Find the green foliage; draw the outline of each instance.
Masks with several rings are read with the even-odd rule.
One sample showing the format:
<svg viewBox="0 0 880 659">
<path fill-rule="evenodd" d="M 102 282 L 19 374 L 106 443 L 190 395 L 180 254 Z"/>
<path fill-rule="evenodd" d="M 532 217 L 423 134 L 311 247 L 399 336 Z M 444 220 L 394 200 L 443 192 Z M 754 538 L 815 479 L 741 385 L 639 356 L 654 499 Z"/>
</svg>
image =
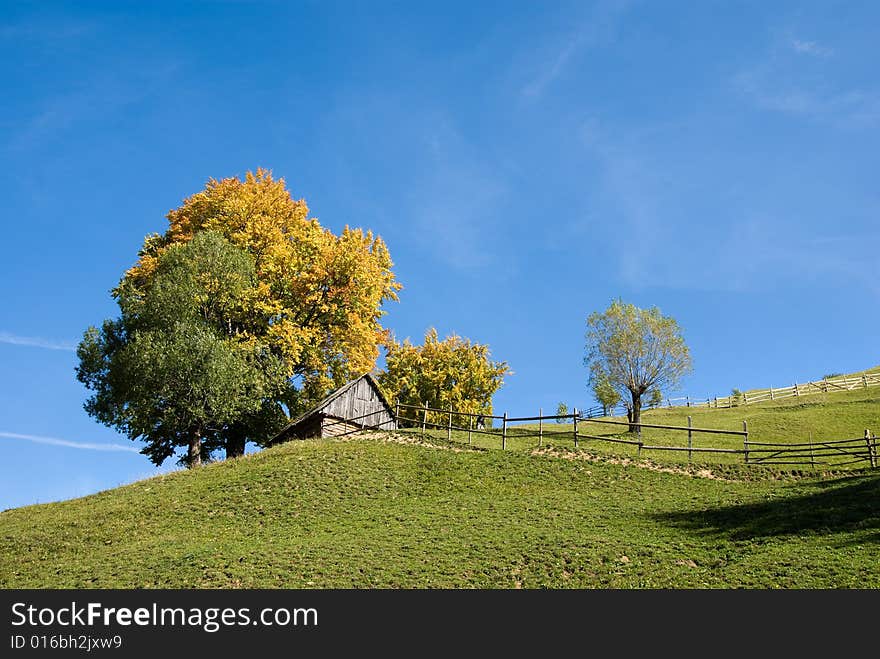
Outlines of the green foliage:
<svg viewBox="0 0 880 659">
<path fill-rule="evenodd" d="M 593 312 L 587 320 L 585 365 L 590 369 L 590 381 L 594 388 L 604 380 L 608 381 L 624 400 L 631 403 L 632 419 L 636 423 L 639 419 L 643 395 L 652 389 L 673 390 L 677 388 L 681 378 L 692 370 L 690 353 L 675 319 L 662 315 L 658 308 L 642 309 L 617 299 L 603 313 Z"/>
<path fill-rule="evenodd" d="M 300 412 L 349 379 L 373 370 L 387 331 L 380 325 L 384 302 L 396 300 L 400 284 L 396 282 L 386 244 L 372 233 L 345 226 L 337 236 L 310 217 L 306 201 L 293 199 L 283 179 L 275 179 L 269 171 L 260 169 L 241 178 L 210 179 L 204 189 L 186 199 L 181 206 L 168 213 L 168 228 L 164 234 L 147 236 L 136 264 L 127 272 L 116 293 L 127 290 L 140 294 L 149 287 L 158 263 L 173 247 L 184 245 L 206 230 L 217 232 L 252 259 L 257 284 L 231 306 L 216 306 L 225 321 L 232 314 L 230 328 L 244 340 L 251 338 L 280 359 L 286 375 L 298 384 L 297 389 L 287 388 L 267 402 L 268 419 L 283 404 L 292 415 Z M 260 424 L 243 423 L 230 438 L 244 432 L 256 443 L 269 437 L 259 435 Z"/>
<path fill-rule="evenodd" d="M 105 321 L 101 330 L 90 326 L 78 348 L 77 378 L 93 393 L 84 405 L 87 412 L 99 421 L 147 444 L 142 451 L 158 466 L 183 446 L 188 451 L 181 461 L 191 467 L 209 458 L 214 450 L 223 447 L 223 432 L 247 415 L 264 415 L 265 401 L 281 394 L 287 385 L 280 359 L 264 344 L 242 330 L 246 315 L 245 302 L 257 287 L 253 260 L 218 234 L 204 231 L 185 244 L 173 246 L 162 255 L 147 286 L 135 287 L 122 283 L 116 296 L 122 314 L 117 319 Z"/>
<path fill-rule="evenodd" d="M 736 388 L 731 389 L 731 405 L 735 407 L 741 405 L 743 402 L 743 392 Z"/>
<path fill-rule="evenodd" d="M 591 385 L 595 398 L 602 405 L 605 415 L 621 401 L 620 393 L 615 388 L 606 375 L 599 373 L 596 377 L 591 379 Z"/>
<path fill-rule="evenodd" d="M 556 412 L 557 417 L 569 415 L 569 410 L 567 405 L 563 402 L 559 402 Z M 561 424 L 567 422 L 567 420 L 562 418 L 557 418 L 556 422 Z"/>
<path fill-rule="evenodd" d="M 439 340 L 436 330 L 432 328 L 426 333 L 423 346 L 415 346 L 407 339 L 401 344 L 391 339 L 386 346 L 386 368 L 378 374 L 377 379 L 390 401 L 399 400 L 402 404 L 420 407 L 427 403 L 428 407 L 443 410 L 451 409 L 468 414 L 492 415 L 492 397 L 503 384 L 504 376 L 512 373 L 505 362 L 491 360 L 488 345 L 478 344 L 455 335 Z M 443 412 L 429 412 L 426 419 L 430 423 L 447 423 L 449 417 Z M 404 409 L 402 416 L 421 420 L 421 414 L 414 410 Z M 466 427 L 469 418 L 453 416 L 453 424 Z"/>
<path fill-rule="evenodd" d="M 650 392 L 648 400 L 648 405 L 653 408 L 656 408 L 662 405 L 663 397 L 661 390 L 658 388 L 653 388 Z"/>
<path fill-rule="evenodd" d="M 831 373 L 823 375 L 821 379 L 831 379 L 843 376 L 843 373 L 839 373 L 835 372 L 836 373 Z"/>
<path fill-rule="evenodd" d="M 843 479 L 737 480 L 719 480 L 575 458 L 586 454 L 559 450 L 560 458 L 509 451 L 462 451 L 365 439 L 297 442 L 192 471 L 167 474 L 76 500 L 0 512 L 0 588 L 725 588 L 879 588 L 880 574 L 876 566 L 880 480 L 875 474 Z"/>
</svg>

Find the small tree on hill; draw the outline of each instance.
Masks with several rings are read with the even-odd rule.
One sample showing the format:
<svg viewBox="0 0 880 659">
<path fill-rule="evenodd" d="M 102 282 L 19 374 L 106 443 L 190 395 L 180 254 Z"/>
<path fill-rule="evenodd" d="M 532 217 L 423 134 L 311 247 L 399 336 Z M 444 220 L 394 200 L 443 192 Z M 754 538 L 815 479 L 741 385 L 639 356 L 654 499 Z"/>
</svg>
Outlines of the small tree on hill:
<svg viewBox="0 0 880 659">
<path fill-rule="evenodd" d="M 658 308 L 642 309 L 619 300 L 613 302 L 604 312 L 591 314 L 587 320 L 585 364 L 589 367 L 591 382 L 595 383 L 605 379 L 625 398 L 631 432 L 637 432 L 644 394 L 652 389 L 675 389 L 683 376 L 691 371 L 692 364 L 689 350 L 674 319 L 662 315 Z"/>
<path fill-rule="evenodd" d="M 399 400 L 402 404 L 420 407 L 427 403 L 428 407 L 443 410 L 452 410 L 473 415 L 492 415 L 492 396 L 503 384 L 504 376 L 511 373 L 506 361 L 492 361 L 488 345 L 473 343 L 468 339 L 453 335 L 441 341 L 433 328 L 426 333 L 423 345 L 414 345 L 407 339 L 402 344 L 392 339 L 386 345 L 386 368 L 377 375 L 377 379 L 390 401 Z M 428 423 L 447 423 L 447 416 L 442 412 L 428 412 Z M 413 418 L 419 413 L 413 410 L 404 410 L 401 415 Z M 467 425 L 467 417 L 453 419 L 455 425 Z"/>
<path fill-rule="evenodd" d="M 734 387 L 731 391 L 731 395 L 730 399 L 731 401 L 731 406 L 738 406 L 742 404 L 743 399 L 743 395 L 742 391 Z"/>
<path fill-rule="evenodd" d="M 648 403 L 651 408 L 656 408 L 662 405 L 663 396 L 661 390 L 658 388 L 653 388 L 650 393 Z"/>
<path fill-rule="evenodd" d="M 621 401 L 620 393 L 615 389 L 608 378 L 600 376 L 592 381 L 591 384 L 595 398 L 602 405 L 603 411 L 603 416 L 608 416 L 609 412 Z"/>
<path fill-rule="evenodd" d="M 557 417 L 561 417 L 565 416 L 569 414 L 568 406 L 564 402 L 560 402 L 557 407 L 556 413 Z M 561 424 L 566 422 L 564 418 L 557 418 L 556 422 Z"/>
</svg>

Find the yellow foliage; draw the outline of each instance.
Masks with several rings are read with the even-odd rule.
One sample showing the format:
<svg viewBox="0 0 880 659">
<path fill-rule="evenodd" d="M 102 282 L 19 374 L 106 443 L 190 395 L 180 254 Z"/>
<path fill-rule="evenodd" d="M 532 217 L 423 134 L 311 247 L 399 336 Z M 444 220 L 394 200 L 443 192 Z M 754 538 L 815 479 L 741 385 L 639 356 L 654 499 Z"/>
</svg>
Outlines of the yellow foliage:
<svg viewBox="0 0 880 659">
<path fill-rule="evenodd" d="M 250 321 L 246 330 L 266 341 L 273 351 L 282 356 L 290 377 L 302 376 L 305 399 L 314 399 L 352 376 L 368 372 L 375 366 L 379 345 L 388 335 L 380 323 L 383 302 L 396 299 L 400 286 L 391 269 L 393 264 L 384 241 L 370 232 L 346 226 L 338 237 L 310 216 L 305 200 L 293 200 L 283 178 L 274 179 L 269 170 L 259 169 L 254 173 L 248 172 L 243 181 L 235 177 L 209 180 L 205 189 L 184 200 L 183 204 L 166 215 L 170 226 L 164 234 L 147 236 L 136 264 L 126 274 L 121 285 L 146 286 L 158 263 L 159 257 L 170 245 L 189 242 L 198 231 L 214 230 L 253 256 L 259 284 L 252 299 L 242 301 Z"/>
</svg>

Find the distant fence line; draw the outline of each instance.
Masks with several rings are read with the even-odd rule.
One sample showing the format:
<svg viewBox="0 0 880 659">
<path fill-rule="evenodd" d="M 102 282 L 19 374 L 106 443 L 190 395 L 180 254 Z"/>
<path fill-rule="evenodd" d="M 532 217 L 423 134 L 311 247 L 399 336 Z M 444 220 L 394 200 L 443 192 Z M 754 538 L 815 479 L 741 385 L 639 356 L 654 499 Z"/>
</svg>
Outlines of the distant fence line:
<svg viewBox="0 0 880 659">
<path fill-rule="evenodd" d="M 862 389 L 880 385 L 880 372 L 837 376 L 800 384 L 796 383 L 788 387 L 760 389 L 742 392 L 737 395 L 719 396 L 702 398 L 687 396 L 664 398 L 659 405 L 645 405 L 642 410 L 677 407 L 733 408 L 768 401 L 772 401 L 821 393 Z M 591 407 L 583 411 L 583 416 L 589 418 L 612 415 L 626 416 L 626 408 L 622 403 L 609 407 L 599 405 Z"/>
<path fill-rule="evenodd" d="M 640 457 L 643 451 L 687 452 L 689 463 L 697 453 L 742 455 L 744 464 L 765 465 L 779 465 L 842 466 L 865 462 L 873 468 L 878 466 L 878 439 L 866 428 L 864 437 L 851 439 L 820 441 L 811 439 L 805 443 L 775 443 L 750 441 L 747 421 L 742 421 L 742 430 L 728 430 L 694 427 L 690 416 L 687 426 L 680 426 L 646 423 L 633 423 L 592 417 L 575 409 L 570 414 L 546 415 L 540 410 L 538 416 L 520 416 L 477 414 L 429 407 L 427 403 L 417 406 L 398 402 L 395 406 L 395 415 L 399 429 L 402 422 L 410 425 L 411 429 L 420 430 L 423 436 L 428 428 L 445 430 L 447 441 L 453 441 L 453 431 L 467 434 L 467 443 L 471 444 L 474 433 L 499 437 L 502 451 L 507 449 L 508 438 L 515 437 L 536 437 L 538 447 L 542 446 L 545 437 L 569 437 L 578 449 L 581 440 L 598 441 L 635 446 Z M 667 430 L 687 433 L 687 446 L 670 446 L 647 444 L 642 438 L 642 428 Z M 636 427 L 635 438 L 631 439 L 582 432 L 583 425 L 588 423 Z M 742 448 L 703 447 L 694 445 L 694 437 L 701 434 L 725 435 L 742 439 Z M 478 427 L 477 419 L 501 420 L 501 428 Z M 546 422 L 569 421 L 573 424 L 573 429 L 557 430 Z M 845 462 L 831 462 L 828 457 L 846 458 Z M 453 423 L 454 419 L 460 423 L 466 418 L 466 426 Z M 446 423 L 437 423 L 437 418 L 441 418 Z M 531 427 L 518 424 L 531 423 Z"/>
</svg>

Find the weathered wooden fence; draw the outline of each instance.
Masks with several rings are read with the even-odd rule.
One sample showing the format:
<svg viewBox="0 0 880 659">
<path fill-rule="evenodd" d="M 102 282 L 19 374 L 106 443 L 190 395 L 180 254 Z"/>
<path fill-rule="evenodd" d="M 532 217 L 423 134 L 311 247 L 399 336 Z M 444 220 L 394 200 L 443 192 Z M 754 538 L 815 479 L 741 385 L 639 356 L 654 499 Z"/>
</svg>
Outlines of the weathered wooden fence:
<svg viewBox="0 0 880 659">
<path fill-rule="evenodd" d="M 694 427 L 690 416 L 687 426 L 629 422 L 605 418 L 591 418 L 588 412 L 575 411 L 564 415 L 545 415 L 539 410 L 538 416 L 487 415 L 432 408 L 425 404 L 418 407 L 397 402 L 395 409 L 399 428 L 419 432 L 424 436 L 430 428 L 444 430 L 448 441 L 466 441 L 470 445 L 475 434 L 490 435 L 498 438 L 501 450 L 505 450 L 512 438 L 534 438 L 539 448 L 547 438 L 569 438 L 577 449 L 583 441 L 608 443 L 635 447 L 639 457 L 645 451 L 687 453 L 689 463 L 695 454 L 725 454 L 740 456 L 745 464 L 760 465 L 847 466 L 861 463 L 874 468 L 878 466 L 877 437 L 865 429 L 864 437 L 853 439 L 782 443 L 757 442 L 750 438 L 747 422 L 742 421 L 742 431 Z M 642 439 L 643 428 L 686 433 L 686 445 L 679 446 L 651 443 Z M 700 435 L 726 436 L 735 441 L 735 446 L 700 446 L 693 441 Z M 627 427 L 618 434 L 606 435 L 583 432 L 586 424 Z M 556 422 L 569 422 L 571 428 L 557 429 Z M 492 427 L 493 421 L 500 421 L 500 426 Z M 637 428 L 635 433 L 630 432 L 631 427 Z"/>
<path fill-rule="evenodd" d="M 802 384 L 796 383 L 787 387 L 760 389 L 740 392 L 736 395 L 720 396 L 702 398 L 687 396 L 672 398 L 664 398 L 665 407 L 678 407 L 683 406 L 694 407 L 729 408 L 764 402 L 817 394 L 868 388 L 880 385 L 880 372 L 836 376 Z M 619 405 L 616 409 L 623 409 Z"/>
</svg>

